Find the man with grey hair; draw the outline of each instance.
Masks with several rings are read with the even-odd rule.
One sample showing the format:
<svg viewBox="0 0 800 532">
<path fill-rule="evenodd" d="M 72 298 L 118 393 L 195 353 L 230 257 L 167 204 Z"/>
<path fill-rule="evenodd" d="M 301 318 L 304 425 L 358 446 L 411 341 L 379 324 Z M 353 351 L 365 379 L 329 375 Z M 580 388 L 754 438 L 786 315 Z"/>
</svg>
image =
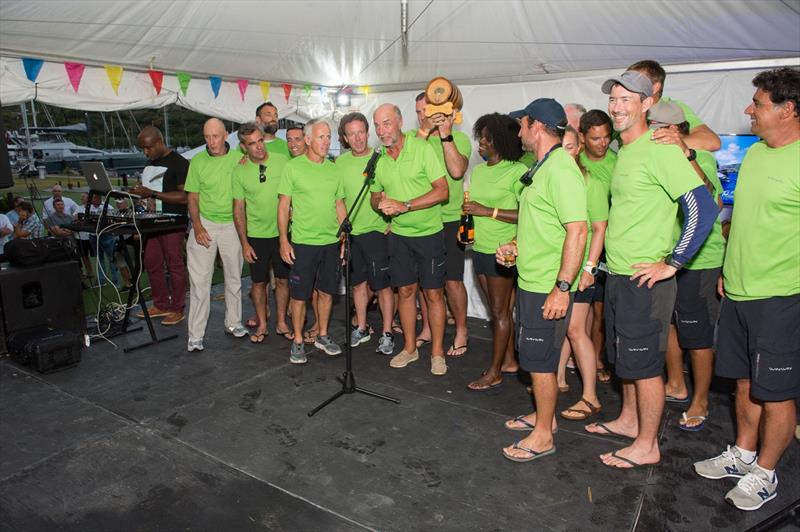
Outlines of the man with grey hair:
<svg viewBox="0 0 800 532">
<path fill-rule="evenodd" d="M 338 293 L 340 266 L 338 231 L 339 225 L 346 215 L 342 183 L 334 165 L 327 157 L 331 139 L 331 127 L 325 120 L 315 119 L 308 122 L 304 129 L 306 153 L 289 161 L 284 168 L 278 190 L 278 227 L 281 257 L 290 267 L 290 301 L 294 333 L 289 362 L 302 365 L 307 362 L 302 335 L 307 302 L 315 288 L 318 292 L 317 322 L 318 334 L 313 345 L 329 355 L 339 355 L 342 349 L 329 337 L 328 328 L 334 293 Z M 292 233 L 289 241 L 289 228 L 290 206 L 292 210 Z"/>
<path fill-rule="evenodd" d="M 271 265 L 276 277 L 276 300 L 277 314 L 276 333 L 288 339 L 293 339 L 286 322 L 286 313 L 288 305 L 288 287 L 289 267 L 280 259 L 277 222 L 278 186 L 283 169 L 288 162 L 288 158 L 280 153 L 269 153 L 265 146 L 264 134 L 255 122 L 249 122 L 241 125 L 238 131 L 239 141 L 247 156 L 245 163 L 237 165 L 233 172 L 232 180 L 234 208 L 234 222 L 242 248 L 243 259 L 250 264 L 251 285 L 251 296 L 256 313 L 258 324 L 250 339 L 252 343 L 261 343 L 268 334 L 267 317 L 269 271 Z"/>
<path fill-rule="evenodd" d="M 70 216 L 74 216 L 79 212 L 80 208 L 76 202 L 70 198 L 63 196 L 63 187 L 59 184 L 57 184 L 52 187 L 52 196 L 45 201 L 43 205 L 43 215 L 44 219 L 49 218 L 55 211 L 53 203 L 55 199 L 61 199 L 64 203 L 64 212 Z"/>
<path fill-rule="evenodd" d="M 188 320 L 188 351 L 203 351 L 203 339 L 210 310 L 210 289 L 216 256 L 218 251 L 223 262 L 225 294 L 225 332 L 239 338 L 247 335 L 247 330 L 241 325 L 241 272 L 243 264 L 242 249 L 233 221 L 232 174 L 241 157 L 239 150 L 232 150 L 226 141 L 227 133 L 221 120 L 212 117 L 204 124 L 203 131 L 207 146 L 206 150 L 194 156 L 191 160 L 184 189 L 187 193 L 188 207 L 192 225 L 187 242 L 187 264 L 190 280 L 190 306 Z"/>
<path fill-rule="evenodd" d="M 576 103 L 568 103 L 564 105 L 564 110 L 566 114 L 567 118 L 568 125 L 577 131 L 581 130 L 580 129 L 580 119 L 582 115 L 586 113 L 586 108 L 582 104 Z"/>
</svg>

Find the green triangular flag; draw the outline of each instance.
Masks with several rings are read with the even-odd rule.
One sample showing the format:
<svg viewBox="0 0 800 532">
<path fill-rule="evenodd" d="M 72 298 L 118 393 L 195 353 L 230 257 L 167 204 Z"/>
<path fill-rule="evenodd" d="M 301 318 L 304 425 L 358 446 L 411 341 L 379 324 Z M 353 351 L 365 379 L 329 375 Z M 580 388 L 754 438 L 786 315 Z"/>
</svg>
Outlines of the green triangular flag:
<svg viewBox="0 0 800 532">
<path fill-rule="evenodd" d="M 184 96 L 186 96 L 189 84 L 191 80 L 191 75 L 187 73 L 183 72 L 177 72 L 176 75 L 178 79 L 181 91 Z"/>
</svg>

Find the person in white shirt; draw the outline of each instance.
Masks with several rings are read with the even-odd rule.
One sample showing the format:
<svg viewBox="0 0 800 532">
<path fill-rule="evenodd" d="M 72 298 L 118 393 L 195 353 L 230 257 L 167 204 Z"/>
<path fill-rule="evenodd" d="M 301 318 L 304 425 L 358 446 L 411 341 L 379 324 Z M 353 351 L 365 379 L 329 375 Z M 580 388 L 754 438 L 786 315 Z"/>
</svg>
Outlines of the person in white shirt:
<svg viewBox="0 0 800 532">
<path fill-rule="evenodd" d="M 43 218 L 49 218 L 55 211 L 53 204 L 54 199 L 63 199 L 64 203 L 64 212 L 71 216 L 75 216 L 80 208 L 78 204 L 75 201 L 68 197 L 64 197 L 61 185 L 57 184 L 51 188 L 52 196 L 45 201 L 43 205 Z"/>
<path fill-rule="evenodd" d="M 4 248 L 5 244 L 9 241 L 14 230 L 13 225 L 9 219 L 6 215 L 0 213 L 0 256 L 4 255 Z"/>
</svg>

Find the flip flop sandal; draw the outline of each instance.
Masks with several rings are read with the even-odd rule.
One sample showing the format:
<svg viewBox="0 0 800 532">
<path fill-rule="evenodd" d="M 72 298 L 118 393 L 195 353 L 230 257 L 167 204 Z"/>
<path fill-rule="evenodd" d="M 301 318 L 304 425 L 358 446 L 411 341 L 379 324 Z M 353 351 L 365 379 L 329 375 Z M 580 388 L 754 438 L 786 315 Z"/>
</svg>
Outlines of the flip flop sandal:
<svg viewBox="0 0 800 532">
<path fill-rule="evenodd" d="M 417 349 L 421 348 L 421 347 L 430 343 L 431 343 L 431 339 L 423 339 L 417 338 L 415 342 L 415 345 Z"/>
<path fill-rule="evenodd" d="M 665 401 L 669 403 L 680 404 L 684 404 L 689 402 L 689 396 L 687 395 L 688 396 L 684 398 L 680 398 L 670 395 L 666 395 L 665 397 Z"/>
<path fill-rule="evenodd" d="M 391 328 L 393 333 L 398 334 L 402 334 L 402 329 L 399 323 L 393 320 Z"/>
<path fill-rule="evenodd" d="M 303 342 L 306 344 L 315 344 L 318 336 L 318 333 L 319 332 L 315 331 L 308 330 L 304 332 Z"/>
<path fill-rule="evenodd" d="M 633 469 L 650 465 L 654 464 L 641 464 L 634 461 L 626 458 L 619 455 L 615 452 L 612 452 L 611 455 L 612 456 L 631 466 L 632 467 L 620 467 L 619 465 L 615 465 L 603 464 L 609 467 L 619 469 Z"/>
<path fill-rule="evenodd" d="M 570 420 L 575 420 L 579 421 L 584 420 L 599 413 L 602 407 L 594 405 L 584 398 L 581 398 L 576 405 L 582 403 L 587 406 L 589 411 L 572 407 L 565 410 L 559 414 L 564 418 Z"/>
<path fill-rule="evenodd" d="M 285 331 L 281 332 L 276 330 L 275 333 L 278 336 L 280 336 L 289 341 L 293 341 L 294 339 L 294 333 L 290 331 Z"/>
<path fill-rule="evenodd" d="M 597 375 L 597 380 L 601 383 L 606 384 L 611 382 L 611 375 L 609 371 L 605 368 L 599 368 L 596 373 Z"/>
<path fill-rule="evenodd" d="M 529 454 L 529 457 L 519 457 L 508 454 L 504 448 L 503 455 L 508 459 L 515 462 L 523 463 L 532 461 L 555 453 L 556 449 L 555 445 L 549 449 L 545 451 L 538 452 L 520 445 L 520 442 L 517 442 L 512 445 L 512 449 L 520 450 Z"/>
<path fill-rule="evenodd" d="M 258 327 L 259 323 L 258 319 L 251 318 L 250 317 L 244 325 L 248 328 L 254 329 Z"/>
<path fill-rule="evenodd" d="M 559 385 L 558 388 L 559 392 L 564 393 L 565 393 L 569 392 L 570 388 L 569 384 L 564 384 L 566 385 Z"/>
<path fill-rule="evenodd" d="M 700 432 L 704 427 L 708 416 L 687 416 L 687 412 L 683 412 L 681 420 L 678 423 L 679 428 L 684 431 L 691 432 Z M 692 420 L 700 420 L 700 423 L 693 425 L 688 425 L 687 423 Z"/>
<path fill-rule="evenodd" d="M 624 438 L 630 440 L 635 439 L 631 437 L 623 434 L 617 433 L 608 428 L 604 423 L 599 422 L 595 422 L 594 425 L 600 428 L 606 432 L 595 432 L 589 431 L 584 428 L 585 432 L 595 435 L 603 437 L 608 437 L 610 436 Z"/>
<path fill-rule="evenodd" d="M 508 420 L 504 423 L 505 428 L 515 431 L 529 431 L 535 429 L 535 424 L 530 423 L 524 419 L 525 415 L 519 415 L 512 419 Z M 526 426 L 524 427 L 510 427 L 509 424 L 514 422 L 518 422 Z M 556 429 L 551 432 L 555 435 L 558 431 L 557 426 Z"/>
<path fill-rule="evenodd" d="M 264 332 L 266 333 L 257 333 L 250 336 L 250 342 L 258 344 L 263 343 L 264 339 L 268 336 L 268 332 Z"/>
<path fill-rule="evenodd" d="M 452 343 L 447 352 L 447 356 L 454 358 L 462 357 L 467 353 L 468 349 L 469 342 L 468 342 L 461 346 L 456 346 Z M 463 348 L 463 352 L 455 354 L 456 351 L 462 350 Z"/>
<path fill-rule="evenodd" d="M 478 385 L 482 387 L 473 386 L 479 381 L 474 381 L 465 386 L 469 391 L 476 392 L 484 392 L 502 386 L 503 382 L 502 377 L 497 383 L 486 385 Z"/>
</svg>

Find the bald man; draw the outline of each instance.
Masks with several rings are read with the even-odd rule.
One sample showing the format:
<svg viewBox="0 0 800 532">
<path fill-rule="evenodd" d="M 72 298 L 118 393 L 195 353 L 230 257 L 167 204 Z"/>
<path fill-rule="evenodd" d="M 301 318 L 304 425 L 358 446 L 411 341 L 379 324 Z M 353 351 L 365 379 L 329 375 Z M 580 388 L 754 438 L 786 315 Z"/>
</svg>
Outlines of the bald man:
<svg viewBox="0 0 800 532">
<path fill-rule="evenodd" d="M 70 198 L 63 196 L 63 190 L 61 185 L 57 184 L 51 188 L 52 196 L 45 201 L 43 205 L 43 215 L 45 219 L 49 218 L 55 211 L 54 204 L 53 206 L 54 200 L 59 199 L 63 200 L 65 208 L 64 207 L 64 212 L 71 216 L 75 216 L 80 209 L 80 208 L 76 202 Z"/>
<path fill-rule="evenodd" d="M 184 231 L 176 231 L 170 233 L 155 235 L 147 239 L 143 263 L 150 280 L 153 305 L 149 310 L 150 317 L 163 317 L 162 325 L 174 325 L 184 320 L 186 273 L 182 255 L 182 250 L 184 243 Z M 157 182 L 161 183 L 160 190 L 145 187 L 141 183 L 134 187 L 133 193 L 145 198 L 153 198 L 161 201 L 161 211 L 166 214 L 187 215 L 187 200 L 184 188 L 190 162 L 166 146 L 161 131 L 153 126 L 146 126 L 139 134 L 137 140 L 139 145 L 149 162 L 143 171 L 143 175 L 162 176 Z M 169 273 L 170 283 L 166 284 L 165 265 Z M 144 317 L 141 311 L 138 316 Z"/>
<path fill-rule="evenodd" d="M 187 263 L 191 287 L 188 326 L 189 335 L 187 348 L 190 352 L 204 350 L 203 339 L 210 310 L 210 290 L 216 254 L 218 250 L 223 264 L 225 292 L 225 332 L 239 338 L 246 336 L 248 332 L 241 324 L 241 274 L 243 263 L 242 249 L 233 221 L 232 172 L 241 158 L 241 152 L 230 149 L 224 124 L 216 118 L 211 118 L 204 125 L 203 131 L 206 142 L 206 150 L 194 156 L 191 161 L 184 189 L 187 193 L 188 208 L 191 219 L 191 228 L 187 242 Z"/>
</svg>

